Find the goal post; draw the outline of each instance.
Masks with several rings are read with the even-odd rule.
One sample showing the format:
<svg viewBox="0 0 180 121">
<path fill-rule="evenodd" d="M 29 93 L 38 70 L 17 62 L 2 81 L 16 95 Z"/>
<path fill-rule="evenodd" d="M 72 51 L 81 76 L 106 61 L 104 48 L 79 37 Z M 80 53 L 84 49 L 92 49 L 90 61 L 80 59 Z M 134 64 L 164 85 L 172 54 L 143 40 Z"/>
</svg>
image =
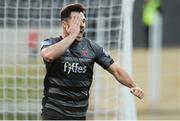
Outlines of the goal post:
<svg viewBox="0 0 180 121">
<path fill-rule="evenodd" d="M 43 94 L 43 79 L 45 74 L 45 70 L 43 62 L 40 56 L 40 45 L 41 41 L 49 37 L 57 37 L 61 33 L 59 11 L 62 6 L 69 3 L 79 3 L 84 4 L 87 8 L 87 29 L 86 36 L 93 41 L 95 41 L 111 54 L 112 58 L 130 74 L 132 70 L 131 54 L 132 50 L 132 32 L 131 25 L 133 6 L 134 0 L 1 0 L 0 7 L 0 86 L 0 120 L 20 120 L 41 119 L 40 112 L 41 114 L 41 101 Z M 130 93 L 129 90 L 117 82 L 112 75 L 97 65 L 95 65 L 92 86 L 90 91 L 89 108 L 87 114 L 87 119 L 107 119 L 105 120 L 114 119 L 125 119 L 132 120 L 136 119 L 136 111 L 133 97 Z"/>
<path fill-rule="evenodd" d="M 121 64 L 124 69 L 131 75 L 132 73 L 132 51 L 133 47 L 132 36 L 132 24 L 133 8 L 135 0 L 124 0 L 123 3 L 122 7 L 123 15 L 124 24 L 123 31 L 123 41 L 122 52 L 123 50 L 122 57 L 122 64 Z M 124 103 L 119 106 L 121 107 L 125 106 L 124 107 L 126 111 L 125 112 L 123 115 L 125 117 L 123 117 L 120 115 L 119 119 L 128 119 L 133 120 L 137 119 L 136 108 L 134 100 L 134 97 L 129 93 L 129 89 L 122 87 L 123 94 L 125 95 L 124 102 Z M 128 10 L 127 8 L 128 5 Z M 130 108 L 125 108 L 128 107 Z"/>
</svg>

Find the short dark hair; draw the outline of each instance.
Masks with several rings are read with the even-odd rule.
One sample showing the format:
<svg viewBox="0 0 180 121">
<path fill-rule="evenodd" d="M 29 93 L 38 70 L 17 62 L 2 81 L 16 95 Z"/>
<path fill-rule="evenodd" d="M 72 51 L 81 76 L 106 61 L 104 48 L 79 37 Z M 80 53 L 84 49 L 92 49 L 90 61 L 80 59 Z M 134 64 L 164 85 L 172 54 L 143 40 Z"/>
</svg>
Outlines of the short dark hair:
<svg viewBox="0 0 180 121">
<path fill-rule="evenodd" d="M 60 15 L 61 21 L 69 17 L 70 17 L 71 12 L 83 12 L 85 16 L 85 14 L 86 10 L 84 6 L 83 5 L 78 3 L 73 3 L 75 4 L 69 4 L 63 7 L 60 11 Z"/>
</svg>

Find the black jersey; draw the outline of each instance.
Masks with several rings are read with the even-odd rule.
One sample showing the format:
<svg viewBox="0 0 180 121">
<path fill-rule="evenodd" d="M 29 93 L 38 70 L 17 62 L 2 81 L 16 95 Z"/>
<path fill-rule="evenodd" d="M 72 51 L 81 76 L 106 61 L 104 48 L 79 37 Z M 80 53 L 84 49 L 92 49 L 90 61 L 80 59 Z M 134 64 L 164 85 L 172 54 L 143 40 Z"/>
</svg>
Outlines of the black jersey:
<svg viewBox="0 0 180 121">
<path fill-rule="evenodd" d="M 97 44 L 86 38 L 83 38 L 83 40 L 79 42 L 75 41 L 65 53 L 61 56 L 53 61 L 54 62 L 49 63 L 45 61 L 47 72 L 44 81 L 44 97 L 42 102 L 43 108 L 47 108 L 52 109 L 66 116 L 77 117 L 81 117 L 85 116 L 87 111 L 88 105 L 89 89 L 91 85 L 93 72 L 93 67 L 95 62 L 97 63 L 105 69 L 106 69 L 114 62 L 113 60 L 105 50 Z M 52 45 L 62 40 L 62 36 L 57 38 L 52 38 L 42 41 L 42 48 Z"/>
</svg>

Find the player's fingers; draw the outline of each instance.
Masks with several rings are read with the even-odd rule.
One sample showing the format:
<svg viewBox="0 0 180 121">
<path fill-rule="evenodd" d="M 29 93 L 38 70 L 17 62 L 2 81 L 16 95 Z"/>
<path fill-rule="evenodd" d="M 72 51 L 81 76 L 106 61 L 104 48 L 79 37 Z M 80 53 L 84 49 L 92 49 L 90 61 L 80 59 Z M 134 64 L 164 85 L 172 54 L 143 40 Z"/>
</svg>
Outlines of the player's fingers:
<svg viewBox="0 0 180 121">
<path fill-rule="evenodd" d="M 140 95 L 141 99 L 144 98 L 144 92 L 141 92 Z"/>
<path fill-rule="evenodd" d="M 142 92 L 138 91 L 137 90 L 136 96 L 141 99 L 142 99 Z"/>
<path fill-rule="evenodd" d="M 142 99 L 144 98 L 144 94 L 142 94 L 139 96 L 141 100 Z"/>
<path fill-rule="evenodd" d="M 136 88 L 132 88 L 131 91 L 132 94 L 137 95 L 138 94 L 138 90 Z"/>
<path fill-rule="evenodd" d="M 135 89 L 133 87 L 132 89 L 131 87 L 130 91 L 133 95 Z"/>
<path fill-rule="evenodd" d="M 71 18 L 70 25 L 71 26 L 75 25 L 76 21 L 76 17 L 77 18 L 74 14 Z"/>
<path fill-rule="evenodd" d="M 80 17 L 81 16 L 77 16 L 75 25 L 77 25 L 77 27 L 80 27 L 81 21 L 82 21 Z"/>
<path fill-rule="evenodd" d="M 137 94 L 140 99 L 143 99 L 144 95 L 144 92 L 140 91 L 137 93 Z"/>
<path fill-rule="evenodd" d="M 76 14 L 77 15 L 73 15 L 71 18 L 70 24 L 68 30 L 67 28 L 67 32 L 72 33 L 79 33 L 80 29 L 80 19 L 78 15 Z"/>
<path fill-rule="evenodd" d="M 144 96 L 144 92 L 139 88 L 132 88 L 130 91 L 131 93 L 140 99 L 142 99 Z"/>
<path fill-rule="evenodd" d="M 71 23 L 71 26 L 75 25 L 76 21 L 76 16 L 72 16 L 71 21 L 70 25 Z"/>
<path fill-rule="evenodd" d="M 72 25 L 76 26 L 80 26 L 80 21 L 81 23 L 80 19 L 81 20 L 80 16 L 78 14 L 73 16 L 73 20 Z"/>
</svg>

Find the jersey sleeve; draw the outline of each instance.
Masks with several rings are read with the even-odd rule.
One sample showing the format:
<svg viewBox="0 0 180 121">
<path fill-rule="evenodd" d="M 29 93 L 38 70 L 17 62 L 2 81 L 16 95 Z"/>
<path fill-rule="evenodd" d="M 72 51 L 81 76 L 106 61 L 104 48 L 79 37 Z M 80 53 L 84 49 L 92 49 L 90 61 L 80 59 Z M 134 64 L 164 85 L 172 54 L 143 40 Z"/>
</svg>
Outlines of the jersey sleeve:
<svg viewBox="0 0 180 121">
<path fill-rule="evenodd" d="M 42 41 L 41 42 L 41 50 L 44 48 L 49 46 L 55 44 L 55 43 L 54 39 L 46 39 Z"/>
<path fill-rule="evenodd" d="M 98 64 L 105 69 L 108 69 L 109 66 L 114 63 L 114 61 L 106 50 L 100 46 L 96 44 L 95 46 L 96 54 L 96 59 L 95 60 L 97 64 Z"/>
</svg>

